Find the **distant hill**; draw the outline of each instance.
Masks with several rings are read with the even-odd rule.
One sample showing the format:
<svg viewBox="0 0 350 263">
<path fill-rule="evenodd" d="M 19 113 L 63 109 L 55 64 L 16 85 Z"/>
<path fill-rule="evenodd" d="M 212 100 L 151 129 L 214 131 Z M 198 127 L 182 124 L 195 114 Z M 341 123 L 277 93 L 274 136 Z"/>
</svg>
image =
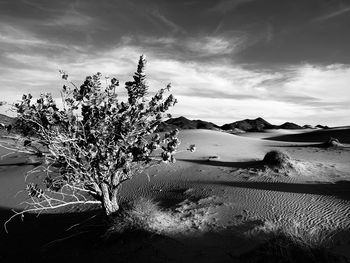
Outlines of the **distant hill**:
<svg viewBox="0 0 350 263">
<path fill-rule="evenodd" d="M 280 129 L 302 129 L 304 128 L 294 123 L 289 122 L 285 122 L 285 123 L 279 126 L 277 126 L 279 130 Z"/>
<path fill-rule="evenodd" d="M 276 128 L 276 126 L 271 124 L 260 117 L 256 119 L 247 119 L 235 122 L 221 126 L 221 129 L 225 130 L 229 130 L 240 129 L 240 130 L 252 132 L 257 131 L 262 131 L 266 129 L 271 129 Z"/>
<path fill-rule="evenodd" d="M 306 128 L 294 123 L 286 122 L 281 125 L 274 125 L 268 122 L 261 117 L 254 119 L 247 119 L 238 121 L 220 126 L 213 123 L 200 120 L 190 120 L 182 116 L 177 118 L 172 118 L 160 124 L 157 131 L 159 132 L 166 131 L 170 131 L 176 129 L 198 129 L 221 130 L 236 134 L 236 133 L 249 132 L 261 132 L 267 129 L 301 129 Z"/>
<path fill-rule="evenodd" d="M 302 128 L 307 129 L 315 129 L 315 127 L 311 125 L 307 124 L 305 125 L 303 125 Z"/>
<path fill-rule="evenodd" d="M 220 128 L 219 126 L 213 123 L 200 120 L 190 120 L 182 116 L 177 118 L 172 118 L 164 122 L 159 125 L 157 131 L 161 132 L 164 131 L 169 131 L 177 128 L 178 129 L 202 129 L 215 130 L 219 130 Z"/>
</svg>

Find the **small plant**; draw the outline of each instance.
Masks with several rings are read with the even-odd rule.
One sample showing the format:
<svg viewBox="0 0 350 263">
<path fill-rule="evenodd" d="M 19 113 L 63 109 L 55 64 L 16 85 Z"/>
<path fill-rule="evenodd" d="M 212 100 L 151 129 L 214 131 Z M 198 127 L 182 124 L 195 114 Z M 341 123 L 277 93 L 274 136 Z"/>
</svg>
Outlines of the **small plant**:
<svg viewBox="0 0 350 263">
<path fill-rule="evenodd" d="M 27 137 L 27 143 L 21 147 L 32 153 L 34 148 L 36 154 L 39 148 L 46 163 L 30 173 L 38 172 L 42 168 L 45 172 L 43 180 L 37 184 L 29 184 L 27 189 L 32 201 L 27 203 L 31 207 L 14 215 L 21 215 L 25 212 L 40 212 L 47 209 L 53 209 L 76 204 L 101 204 L 108 216 L 119 210 L 118 192 L 122 184 L 149 167 L 165 162 L 175 163 L 174 155 L 180 143 L 177 130 L 160 135 L 154 133 L 158 126 L 166 115 L 167 111 L 178 102 L 172 95 L 164 96 L 171 88 L 170 84 L 156 92 L 154 96 L 149 97 L 144 70 L 146 61 L 144 56 L 141 56 L 133 80 L 125 83 L 125 87 L 127 91 L 127 101 L 120 101 L 116 92 L 120 82 L 115 78 L 106 78 L 106 86 L 102 85 L 102 74 L 98 73 L 92 76 L 88 76 L 80 87 L 69 81 L 68 73 L 60 71 L 62 79 L 66 82 L 61 91 L 63 108 L 59 109 L 51 94 L 42 94 L 39 98 L 34 100 L 30 94 L 23 96 L 21 101 L 15 105 L 20 125 L 25 128 L 23 132 Z M 191 145 L 188 150 L 194 152 L 195 146 Z"/>
<path fill-rule="evenodd" d="M 294 174 L 299 174 L 302 168 L 302 165 L 295 160 L 294 160 L 286 153 L 277 150 L 273 150 L 271 151 L 266 153 L 266 154 L 263 159 L 263 163 L 266 171 L 269 171 L 276 174 L 281 174 L 287 176 Z"/>
<path fill-rule="evenodd" d="M 263 166 L 264 166 L 263 171 L 265 173 L 276 176 L 282 175 L 287 176 L 292 176 L 307 175 L 312 171 L 312 167 L 309 163 L 291 158 L 287 153 L 276 150 L 272 150 L 265 155 L 262 162 Z"/>
<path fill-rule="evenodd" d="M 324 142 L 321 146 L 325 148 L 340 148 L 344 147 L 344 145 L 340 143 L 341 142 L 337 139 L 332 137 L 330 137 L 328 141 Z"/>
<path fill-rule="evenodd" d="M 279 168 L 290 168 L 292 167 L 291 162 L 291 158 L 286 153 L 279 151 L 275 150 L 272 150 L 265 155 L 263 160 L 265 164 L 273 166 Z"/>
<path fill-rule="evenodd" d="M 209 156 L 207 160 L 207 161 L 211 162 L 209 161 L 215 161 L 220 160 L 220 156 L 216 155 L 211 155 L 213 156 Z"/>
<path fill-rule="evenodd" d="M 156 202 L 150 199 L 142 198 L 136 200 L 130 205 L 125 205 L 120 213 L 116 214 L 111 221 L 111 225 L 106 232 L 104 236 L 107 240 L 111 236 L 117 234 L 122 234 L 125 232 L 136 231 L 140 231 L 154 233 L 158 232 L 159 228 L 152 226 L 157 218 L 161 218 L 165 216 L 171 218 L 170 214 L 166 211 L 164 211 L 160 208 Z"/>
</svg>

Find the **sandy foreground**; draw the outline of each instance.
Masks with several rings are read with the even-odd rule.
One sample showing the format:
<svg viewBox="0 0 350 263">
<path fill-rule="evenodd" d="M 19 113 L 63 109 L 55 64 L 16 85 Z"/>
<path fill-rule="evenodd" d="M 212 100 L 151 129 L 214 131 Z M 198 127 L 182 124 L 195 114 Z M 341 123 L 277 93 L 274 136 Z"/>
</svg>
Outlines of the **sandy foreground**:
<svg viewBox="0 0 350 263">
<path fill-rule="evenodd" d="M 188 130 L 180 132 L 181 149 L 186 149 L 191 144 L 195 144 L 197 149 L 195 153 L 181 152 L 176 155 L 177 161 L 174 165 L 163 165 L 135 178 L 122 186 L 121 197 L 123 202 L 135 201 L 142 197 L 153 200 L 158 203 L 161 211 L 150 223 L 156 234 L 150 237 L 140 236 L 121 239 L 117 238 L 102 242 L 97 240 L 104 234 L 105 229 L 97 219 L 101 214 L 100 210 L 87 211 L 76 208 L 54 214 L 42 214 L 38 218 L 33 215 L 26 216 L 23 222 L 18 218 L 10 222 L 8 235 L 2 228 L 0 232 L 0 262 L 51 261 L 49 262 L 86 260 L 90 262 L 135 262 L 141 260 L 147 262 L 240 262 L 240 255 L 247 253 L 259 244 L 259 240 L 254 235 L 257 230 L 267 224 L 281 225 L 296 224 L 306 229 L 318 228 L 327 231 L 337 230 L 350 231 L 350 129 L 346 127 L 319 131 L 293 131 L 277 130 L 264 133 L 248 133 L 240 136 L 207 130 Z M 13 208 L 21 209 L 20 203 L 25 197 L 25 193 L 17 193 L 25 187 L 24 174 L 34 167 L 28 163 L 28 157 L 18 154 L 6 155 L 9 151 L 0 147 L 0 156 L 4 156 L 0 161 L 0 219 L 2 224 L 8 219 Z M 296 169 L 283 173 L 265 169 L 262 160 L 265 154 L 274 148 L 290 155 L 294 161 Z M 350 257 L 350 240 L 345 236 L 334 247 L 335 251 L 345 257 Z M 328 149 L 320 147 L 320 143 L 325 141 L 330 137 L 336 137 L 345 147 Z M 80 223 L 88 218 L 92 218 L 79 226 L 72 230 L 71 226 Z"/>
</svg>

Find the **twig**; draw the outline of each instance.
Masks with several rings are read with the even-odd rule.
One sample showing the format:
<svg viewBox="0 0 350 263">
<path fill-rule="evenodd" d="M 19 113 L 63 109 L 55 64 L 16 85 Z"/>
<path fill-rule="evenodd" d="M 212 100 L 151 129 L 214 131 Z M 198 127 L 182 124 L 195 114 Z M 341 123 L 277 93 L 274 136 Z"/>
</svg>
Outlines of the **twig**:
<svg viewBox="0 0 350 263">
<path fill-rule="evenodd" d="M 77 226 L 81 225 L 96 217 L 98 215 L 96 214 L 87 219 L 79 223 L 75 224 L 71 226 L 67 229 L 65 230 L 68 231 L 69 231 Z"/>
</svg>

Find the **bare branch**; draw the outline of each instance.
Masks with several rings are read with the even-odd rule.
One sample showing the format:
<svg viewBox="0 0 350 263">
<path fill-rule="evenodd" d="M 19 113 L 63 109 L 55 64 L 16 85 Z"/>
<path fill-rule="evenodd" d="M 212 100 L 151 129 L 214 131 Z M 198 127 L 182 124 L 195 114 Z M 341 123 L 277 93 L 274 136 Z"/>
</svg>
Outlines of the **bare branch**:
<svg viewBox="0 0 350 263">
<path fill-rule="evenodd" d="M 23 218 L 25 213 L 41 212 L 49 210 L 53 210 L 69 206 L 77 205 L 100 204 L 102 203 L 99 201 L 87 200 L 89 201 L 77 201 L 64 203 L 53 206 L 47 207 L 40 206 L 28 209 L 18 212 L 13 210 L 14 214 L 4 223 L 4 227 L 7 234 L 8 232 L 7 224 L 16 217 L 21 216 L 21 218 Z"/>
</svg>

